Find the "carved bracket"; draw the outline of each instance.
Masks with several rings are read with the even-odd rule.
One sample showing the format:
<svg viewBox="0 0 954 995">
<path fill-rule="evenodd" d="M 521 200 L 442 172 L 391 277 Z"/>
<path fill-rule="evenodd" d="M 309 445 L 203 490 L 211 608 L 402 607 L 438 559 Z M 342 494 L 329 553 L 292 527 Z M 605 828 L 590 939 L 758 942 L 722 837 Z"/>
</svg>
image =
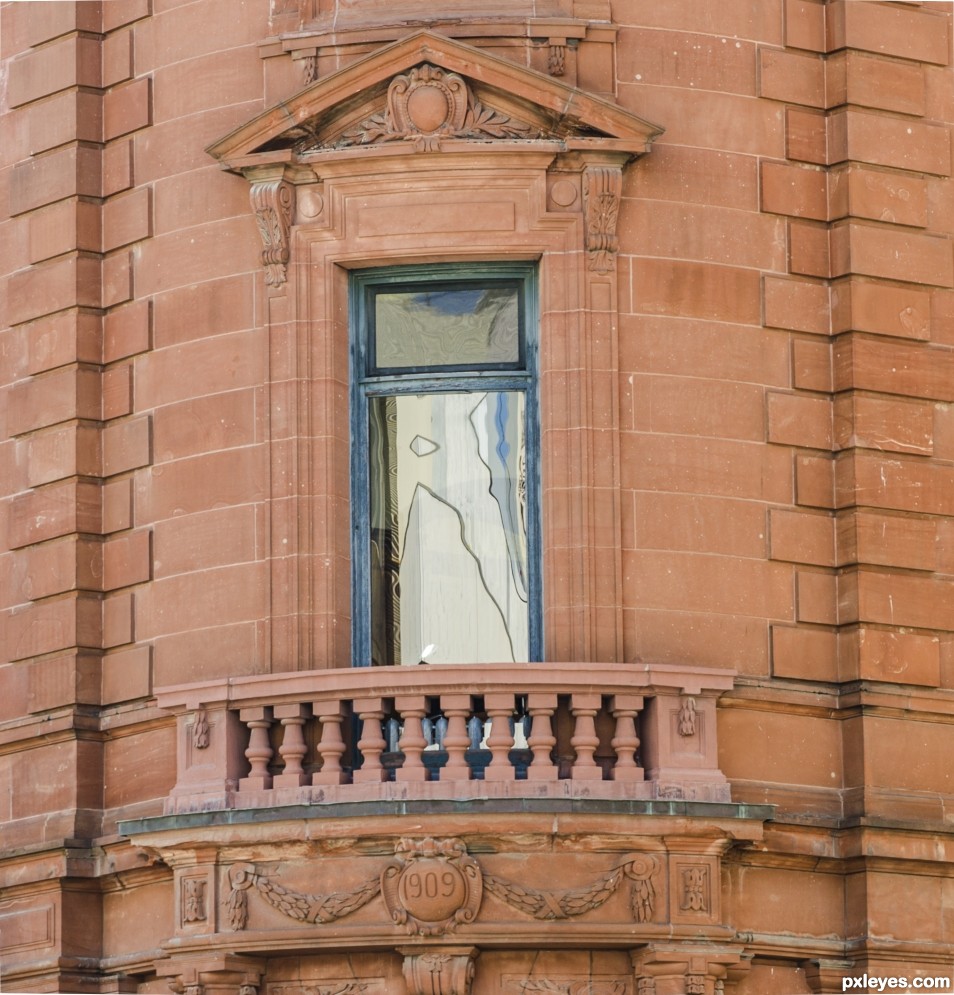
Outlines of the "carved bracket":
<svg viewBox="0 0 954 995">
<path fill-rule="evenodd" d="M 257 959 L 215 951 L 204 955 L 186 955 L 181 958 L 160 959 L 156 961 L 156 972 L 159 977 L 164 977 L 169 988 L 176 995 L 205 995 L 209 992 L 233 992 L 237 995 L 259 995 L 265 964 Z"/>
<path fill-rule="evenodd" d="M 688 995 L 704 995 L 723 992 L 726 978 L 737 980 L 743 963 L 743 949 L 739 946 L 718 947 L 714 945 L 703 947 L 650 944 L 631 954 L 637 981 L 637 995 L 654 995 L 657 990 L 684 992 Z"/>
<path fill-rule="evenodd" d="M 286 270 L 290 254 L 289 237 L 294 204 L 294 187 L 281 177 L 258 180 L 253 179 L 250 190 L 250 199 L 263 244 L 262 261 L 265 268 L 266 282 L 271 287 L 280 287 L 286 282 Z"/>
<path fill-rule="evenodd" d="M 586 230 L 586 244 L 589 270 L 601 273 L 609 272 L 614 266 L 618 247 L 617 227 L 622 185 L 622 167 L 610 165 L 592 165 L 584 170 L 583 199 Z"/>
<path fill-rule="evenodd" d="M 404 954 L 403 972 L 409 995 L 470 995 L 472 982 L 475 974 L 475 958 L 478 952 L 476 947 L 440 947 L 429 950 L 425 948 L 403 949 L 399 951 Z"/>
</svg>

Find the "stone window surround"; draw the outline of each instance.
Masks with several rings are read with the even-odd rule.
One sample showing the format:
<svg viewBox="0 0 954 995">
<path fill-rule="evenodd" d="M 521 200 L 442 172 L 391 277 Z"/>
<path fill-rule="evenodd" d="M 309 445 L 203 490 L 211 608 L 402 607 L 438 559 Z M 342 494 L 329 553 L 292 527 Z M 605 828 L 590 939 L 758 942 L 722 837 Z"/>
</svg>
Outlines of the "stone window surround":
<svg viewBox="0 0 954 995">
<path fill-rule="evenodd" d="M 350 666 L 350 622 L 348 274 L 351 270 L 409 264 L 535 261 L 539 272 L 544 655 L 547 660 L 609 662 L 623 659 L 618 457 L 616 221 L 624 166 L 647 149 L 660 130 L 604 100 L 446 37 L 423 31 L 377 51 L 261 115 L 209 148 L 225 167 L 246 176 L 262 240 L 268 295 L 270 476 L 271 662 L 272 671 Z M 500 136 L 449 121 L 439 132 L 351 138 L 356 121 L 383 119 L 382 90 L 390 81 L 414 79 L 415 68 L 465 81 L 477 119 L 506 122 Z M 530 129 L 528 139 L 506 132 L 510 120 Z M 302 135 L 313 144 L 302 152 Z"/>
</svg>

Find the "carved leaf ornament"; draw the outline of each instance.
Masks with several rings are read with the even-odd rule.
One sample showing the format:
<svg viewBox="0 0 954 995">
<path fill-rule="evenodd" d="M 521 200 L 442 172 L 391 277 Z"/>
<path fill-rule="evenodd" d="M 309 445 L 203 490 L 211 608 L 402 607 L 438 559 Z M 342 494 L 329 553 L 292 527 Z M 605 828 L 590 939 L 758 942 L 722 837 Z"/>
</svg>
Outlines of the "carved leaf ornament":
<svg viewBox="0 0 954 995">
<path fill-rule="evenodd" d="M 343 148 L 399 141 L 411 142 L 418 151 L 438 151 L 441 138 L 496 139 L 512 138 L 529 139 L 540 137 L 528 124 L 518 121 L 481 103 L 461 76 L 426 63 L 393 78 L 388 88 L 386 108 L 368 117 L 327 144 L 314 143 L 306 139 L 297 150 L 302 153 L 332 148 Z"/>
<path fill-rule="evenodd" d="M 413 935 L 440 936 L 476 919 L 485 889 L 513 908 L 536 919 L 547 921 L 569 919 L 599 908 L 615 894 L 626 880 L 632 882 L 630 905 L 634 922 L 649 923 L 654 913 L 655 897 L 654 879 L 660 864 L 652 855 L 640 854 L 613 869 L 588 887 L 558 892 L 544 891 L 483 872 L 476 860 L 469 856 L 461 839 L 401 839 L 395 847 L 395 858 L 386 865 L 380 875 L 349 891 L 320 895 L 297 892 L 276 883 L 247 863 L 235 863 L 229 870 L 231 890 L 226 902 L 229 924 L 234 931 L 245 929 L 248 921 L 247 892 L 254 887 L 267 903 L 284 915 L 303 923 L 328 924 L 355 912 L 381 894 L 392 921 Z"/>
</svg>

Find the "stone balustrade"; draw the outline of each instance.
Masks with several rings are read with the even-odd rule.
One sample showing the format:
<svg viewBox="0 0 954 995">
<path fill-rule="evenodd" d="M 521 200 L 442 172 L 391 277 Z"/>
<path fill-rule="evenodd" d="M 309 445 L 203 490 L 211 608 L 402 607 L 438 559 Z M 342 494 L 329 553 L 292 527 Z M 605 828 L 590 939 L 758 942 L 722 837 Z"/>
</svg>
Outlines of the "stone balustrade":
<svg viewBox="0 0 954 995">
<path fill-rule="evenodd" d="M 419 799 L 462 800 L 494 797 L 729 800 L 728 787 L 717 763 L 716 700 L 732 684 L 733 674 L 726 670 L 647 664 L 575 664 L 562 663 L 336 669 L 263 675 L 157 689 L 158 706 L 178 714 L 178 780 L 168 802 L 168 813 L 214 809 Z"/>
</svg>

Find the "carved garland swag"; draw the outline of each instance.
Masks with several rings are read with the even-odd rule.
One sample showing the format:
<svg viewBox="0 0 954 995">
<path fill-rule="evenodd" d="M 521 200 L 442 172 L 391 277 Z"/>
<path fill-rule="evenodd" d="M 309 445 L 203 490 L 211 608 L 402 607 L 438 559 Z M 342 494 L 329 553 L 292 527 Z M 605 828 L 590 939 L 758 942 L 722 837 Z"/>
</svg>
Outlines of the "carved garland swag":
<svg viewBox="0 0 954 995">
<path fill-rule="evenodd" d="M 326 924 L 352 914 L 381 894 L 391 920 L 412 935 L 439 936 L 477 919 L 484 889 L 520 913 L 542 921 L 570 919 L 599 908 L 621 889 L 625 881 L 630 883 L 629 905 L 634 923 L 648 923 L 653 919 L 656 894 L 654 879 L 660 867 L 656 857 L 640 853 L 621 863 L 587 887 L 556 892 L 532 888 L 483 871 L 479 863 L 467 854 L 465 843 L 458 839 L 436 840 L 429 838 L 422 840 L 401 839 L 395 847 L 395 858 L 377 875 L 349 891 L 320 895 L 299 892 L 282 886 L 247 862 L 234 864 L 228 872 L 231 889 L 226 901 L 229 925 L 236 932 L 248 927 L 248 893 L 253 887 L 268 904 L 287 917 L 303 923 Z"/>
</svg>

